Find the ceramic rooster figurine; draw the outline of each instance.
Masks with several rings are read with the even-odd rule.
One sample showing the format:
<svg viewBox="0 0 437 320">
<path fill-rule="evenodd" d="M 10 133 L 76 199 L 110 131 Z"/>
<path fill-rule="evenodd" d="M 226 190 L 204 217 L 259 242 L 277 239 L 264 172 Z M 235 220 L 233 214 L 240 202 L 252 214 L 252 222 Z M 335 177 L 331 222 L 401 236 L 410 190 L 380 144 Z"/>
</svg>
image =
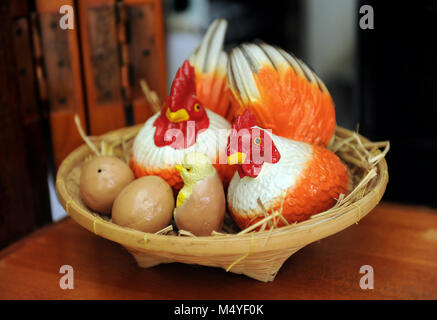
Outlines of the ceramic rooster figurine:
<svg viewBox="0 0 437 320">
<path fill-rule="evenodd" d="M 269 215 L 275 210 L 282 211 L 282 215 L 289 223 L 306 220 L 312 215 L 324 211 L 333 206 L 341 193 L 346 193 L 348 182 L 347 168 L 334 153 L 322 147 L 280 137 L 257 126 L 256 117 L 247 109 L 243 114 L 237 117 L 233 125 L 233 129 L 229 137 L 227 147 L 228 163 L 233 164 L 238 164 L 238 169 L 230 183 L 227 196 L 229 210 L 233 218 L 239 227 L 243 229 L 266 217 L 258 201 L 260 201 Z M 284 224 L 279 220 L 279 226 Z"/>
<path fill-rule="evenodd" d="M 183 182 L 175 166 L 183 161 L 184 155 L 190 152 L 196 151 L 206 154 L 214 165 L 226 185 L 236 170 L 226 164 L 220 164 L 219 158 L 226 159 L 226 155 L 221 156 L 220 153 L 224 153 L 227 140 L 227 132 L 231 127 L 230 123 L 223 117 L 211 110 L 217 110 L 228 109 L 230 94 L 226 78 L 227 57 L 222 48 L 226 22 L 222 20 L 216 20 L 209 29 L 199 47 L 190 58 L 191 64 L 187 59 L 177 73 L 172 84 L 171 92 L 160 112 L 149 118 L 135 139 L 130 164 L 137 178 L 146 175 L 157 175 L 163 177 L 174 189 L 179 189 L 183 186 Z"/>
</svg>

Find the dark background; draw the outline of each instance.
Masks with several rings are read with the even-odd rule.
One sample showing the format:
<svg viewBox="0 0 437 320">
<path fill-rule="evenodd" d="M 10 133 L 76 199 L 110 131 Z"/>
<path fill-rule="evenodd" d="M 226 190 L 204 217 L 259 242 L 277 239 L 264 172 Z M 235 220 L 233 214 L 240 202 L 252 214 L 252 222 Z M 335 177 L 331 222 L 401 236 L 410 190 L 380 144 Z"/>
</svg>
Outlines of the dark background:
<svg viewBox="0 0 437 320">
<path fill-rule="evenodd" d="M 437 51 L 433 38 L 437 28 L 437 1 L 412 1 L 407 4 L 390 6 L 387 1 L 372 1 L 375 13 L 375 30 L 358 31 L 359 108 L 361 132 L 373 140 L 390 139 L 391 149 L 386 158 L 389 166 L 390 180 L 384 199 L 389 200 L 437 207 L 436 180 L 437 133 L 436 129 Z"/>
</svg>

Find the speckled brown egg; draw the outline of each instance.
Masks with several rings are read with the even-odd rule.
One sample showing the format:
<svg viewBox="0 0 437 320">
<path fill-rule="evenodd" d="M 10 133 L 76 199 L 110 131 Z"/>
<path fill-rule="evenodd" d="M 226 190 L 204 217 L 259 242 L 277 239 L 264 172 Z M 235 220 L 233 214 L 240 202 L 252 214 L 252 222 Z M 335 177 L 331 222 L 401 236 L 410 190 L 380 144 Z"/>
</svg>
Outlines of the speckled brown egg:
<svg viewBox="0 0 437 320">
<path fill-rule="evenodd" d="M 122 226 L 131 228 L 145 232 L 154 233 L 168 226 L 171 222 L 174 206 L 174 199 L 173 192 L 169 184 L 164 180 L 157 176 L 146 176 L 135 180 L 124 188 L 117 197 L 112 208 L 112 222 Z"/>
<path fill-rule="evenodd" d="M 85 163 L 83 166 L 80 181 L 80 191 L 83 202 L 92 210 L 102 214 L 110 214 L 115 199 L 122 189 L 134 180 L 134 175 L 128 165 L 117 157 L 109 156 L 98 156 Z"/>
</svg>

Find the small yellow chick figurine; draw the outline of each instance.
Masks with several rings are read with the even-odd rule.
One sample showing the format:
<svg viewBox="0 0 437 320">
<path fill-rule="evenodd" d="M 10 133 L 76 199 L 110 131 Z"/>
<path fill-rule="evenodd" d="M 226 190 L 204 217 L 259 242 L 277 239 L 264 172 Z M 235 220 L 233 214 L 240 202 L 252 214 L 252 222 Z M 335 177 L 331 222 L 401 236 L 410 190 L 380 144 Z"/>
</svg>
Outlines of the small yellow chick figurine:
<svg viewBox="0 0 437 320">
<path fill-rule="evenodd" d="M 190 232 L 197 236 L 210 236 L 212 231 L 220 231 L 222 226 L 226 208 L 225 195 L 222 182 L 210 160 L 204 153 L 192 152 L 185 155 L 183 164 L 175 166 L 184 182 L 184 185 L 177 196 L 176 207 L 174 211 L 174 216 L 175 222 L 179 230 L 185 230 Z"/>
</svg>

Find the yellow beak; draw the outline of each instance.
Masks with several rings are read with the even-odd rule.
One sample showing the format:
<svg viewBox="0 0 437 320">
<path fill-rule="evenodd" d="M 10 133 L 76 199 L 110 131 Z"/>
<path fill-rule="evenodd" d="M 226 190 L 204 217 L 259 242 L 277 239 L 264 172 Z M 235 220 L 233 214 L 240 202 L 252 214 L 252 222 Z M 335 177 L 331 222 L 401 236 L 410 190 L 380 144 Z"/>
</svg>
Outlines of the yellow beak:
<svg viewBox="0 0 437 320">
<path fill-rule="evenodd" d="M 175 167 L 178 172 L 181 173 L 183 169 L 182 165 L 176 165 Z"/>
<path fill-rule="evenodd" d="M 227 163 L 230 165 L 239 164 L 243 164 L 246 158 L 246 153 L 236 152 L 227 157 Z"/>
<path fill-rule="evenodd" d="M 170 122 L 181 122 L 189 120 L 189 115 L 186 110 L 187 109 L 180 109 L 175 112 L 171 112 L 169 107 L 168 109 L 167 107 L 166 116 Z"/>
</svg>

